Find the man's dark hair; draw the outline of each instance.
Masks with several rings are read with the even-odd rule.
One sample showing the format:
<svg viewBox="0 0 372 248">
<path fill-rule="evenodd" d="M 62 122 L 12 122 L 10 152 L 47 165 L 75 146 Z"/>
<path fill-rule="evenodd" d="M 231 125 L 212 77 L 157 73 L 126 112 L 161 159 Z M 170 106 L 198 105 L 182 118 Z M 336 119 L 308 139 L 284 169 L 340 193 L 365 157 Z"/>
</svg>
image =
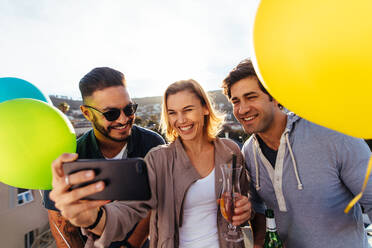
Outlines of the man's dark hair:
<svg viewBox="0 0 372 248">
<path fill-rule="evenodd" d="M 122 86 L 126 87 L 126 84 L 124 74 L 114 69 L 107 67 L 97 67 L 92 70 L 88 73 L 79 81 L 79 86 L 83 101 L 87 97 L 91 96 L 95 91 L 104 89 L 109 87 L 116 86 Z"/>
<path fill-rule="evenodd" d="M 256 78 L 259 86 L 262 91 L 269 96 L 270 102 L 273 98 L 272 97 L 263 86 L 258 77 L 255 71 L 252 63 L 250 59 L 245 59 L 239 63 L 229 74 L 224 80 L 222 85 L 223 91 L 223 92 L 230 100 L 231 96 L 231 89 L 232 85 L 244 78 L 252 77 Z"/>
</svg>

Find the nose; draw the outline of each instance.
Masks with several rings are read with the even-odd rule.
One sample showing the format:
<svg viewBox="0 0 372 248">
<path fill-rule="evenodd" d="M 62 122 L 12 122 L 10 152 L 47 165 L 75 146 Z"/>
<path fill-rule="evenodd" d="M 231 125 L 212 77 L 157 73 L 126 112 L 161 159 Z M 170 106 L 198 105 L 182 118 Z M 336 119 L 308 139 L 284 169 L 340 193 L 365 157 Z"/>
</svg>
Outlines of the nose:
<svg viewBox="0 0 372 248">
<path fill-rule="evenodd" d="M 128 123 L 129 117 L 126 116 L 123 110 L 121 110 L 120 113 L 120 115 L 118 119 L 117 118 L 117 122 L 119 122 L 121 124 L 125 124 L 127 121 Z"/>
<path fill-rule="evenodd" d="M 181 124 L 187 121 L 186 120 L 184 113 L 183 115 L 183 113 L 179 113 L 177 116 L 177 119 L 178 123 L 182 123 Z"/>
<path fill-rule="evenodd" d="M 243 115 L 249 112 L 250 110 L 250 105 L 248 103 L 242 102 L 241 103 L 239 107 L 238 112 L 240 115 Z"/>
</svg>

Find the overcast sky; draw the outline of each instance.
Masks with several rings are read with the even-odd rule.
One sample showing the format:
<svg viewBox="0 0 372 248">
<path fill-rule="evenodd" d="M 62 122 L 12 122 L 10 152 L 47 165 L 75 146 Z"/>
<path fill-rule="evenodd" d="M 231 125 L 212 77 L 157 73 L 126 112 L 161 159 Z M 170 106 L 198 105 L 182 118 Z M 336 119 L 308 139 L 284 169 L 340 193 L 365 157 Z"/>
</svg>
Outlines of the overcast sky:
<svg viewBox="0 0 372 248">
<path fill-rule="evenodd" d="M 17 77 L 27 80 L 38 87 L 46 94 L 66 95 L 75 98 L 80 98 L 78 83 L 81 77 L 95 67 L 108 66 L 121 71 L 125 74 L 132 97 L 140 97 L 161 95 L 169 84 L 178 80 L 192 78 L 198 81 L 208 90 L 220 89 L 221 82 L 228 72 L 242 59 L 250 56 L 249 45 L 251 28 L 258 0 L 201 0 L 197 1 L 191 0 L 140 0 L 134 1 L 122 0 L 0 0 L 0 77 Z"/>
</svg>

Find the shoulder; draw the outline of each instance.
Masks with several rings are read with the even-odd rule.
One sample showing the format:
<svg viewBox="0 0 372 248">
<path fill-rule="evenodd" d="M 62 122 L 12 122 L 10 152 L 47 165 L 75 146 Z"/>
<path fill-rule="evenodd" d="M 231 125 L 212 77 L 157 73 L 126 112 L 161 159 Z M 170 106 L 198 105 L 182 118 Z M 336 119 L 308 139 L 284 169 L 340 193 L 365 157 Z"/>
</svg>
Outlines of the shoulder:
<svg viewBox="0 0 372 248">
<path fill-rule="evenodd" d="M 220 153 L 221 152 L 228 152 L 233 153 L 239 156 L 239 157 L 243 155 L 242 154 L 240 148 L 237 143 L 236 144 L 233 140 L 226 138 L 216 138 L 215 142 L 216 144 L 216 152 Z"/>
<path fill-rule="evenodd" d="M 244 143 L 242 148 L 242 152 L 244 153 L 248 152 L 249 148 L 250 150 L 253 144 L 255 139 L 254 136 L 254 135 L 251 135 Z"/>
<path fill-rule="evenodd" d="M 223 146 L 227 147 L 235 152 L 240 152 L 240 149 L 237 143 L 236 144 L 233 140 L 226 138 L 216 138 L 216 142 L 218 143 L 218 142 L 222 144 Z"/>
<path fill-rule="evenodd" d="M 328 128 L 314 123 L 305 119 L 301 119 L 297 124 L 298 128 L 297 133 L 299 132 L 303 133 L 307 133 L 312 137 L 319 142 L 323 141 L 325 142 L 336 143 L 357 143 L 364 142 L 362 139 L 353 137 L 334 130 Z"/>
<path fill-rule="evenodd" d="M 87 143 L 89 143 L 91 139 L 91 134 L 92 136 L 93 129 L 90 130 L 85 133 L 80 137 L 77 140 L 77 151 L 78 151 L 83 147 L 87 145 Z"/>
<path fill-rule="evenodd" d="M 151 148 L 147 155 L 148 156 L 153 156 L 155 157 L 160 156 L 164 156 L 166 157 L 170 155 L 175 149 L 175 147 L 173 143 L 169 143 L 171 144 L 162 144 L 155 147 Z"/>
<path fill-rule="evenodd" d="M 162 136 L 155 132 L 151 130 L 135 125 L 133 125 L 132 130 L 134 136 L 142 138 L 145 143 L 149 143 L 158 145 L 161 144 L 165 144 L 165 142 Z"/>
<path fill-rule="evenodd" d="M 308 147 L 316 147 L 324 151 L 328 151 L 337 154 L 346 154 L 348 150 L 360 156 L 369 156 L 370 150 L 366 142 L 362 139 L 350 136 L 314 123 L 304 119 L 301 119 L 298 123 L 294 134 L 302 143 Z"/>
<path fill-rule="evenodd" d="M 159 145 L 150 149 L 150 150 L 146 155 L 144 159 L 148 165 L 148 166 L 158 168 L 155 170 L 159 170 L 160 168 L 167 167 L 167 164 L 172 160 L 174 153 L 174 147 L 171 142 L 171 144 L 165 144 Z"/>
</svg>

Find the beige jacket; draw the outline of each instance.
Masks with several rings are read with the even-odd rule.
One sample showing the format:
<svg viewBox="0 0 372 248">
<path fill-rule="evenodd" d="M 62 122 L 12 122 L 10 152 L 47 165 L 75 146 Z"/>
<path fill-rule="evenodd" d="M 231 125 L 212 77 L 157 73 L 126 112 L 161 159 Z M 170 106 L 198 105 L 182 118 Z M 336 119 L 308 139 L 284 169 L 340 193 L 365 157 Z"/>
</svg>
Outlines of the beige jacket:
<svg viewBox="0 0 372 248">
<path fill-rule="evenodd" d="M 182 224 L 183 210 L 182 212 L 183 202 L 188 189 L 193 183 L 201 178 L 189 159 L 180 140 L 178 138 L 176 141 L 168 145 L 159 146 L 152 149 L 145 158 L 148 167 L 148 171 L 152 196 L 151 200 L 144 202 L 115 202 L 105 205 L 107 216 L 106 225 L 103 233 L 99 239 L 94 239 L 93 235 L 89 235 L 88 240 L 85 247 L 106 247 L 113 241 L 122 240 L 126 234 L 140 219 L 145 217 L 148 211 L 152 209 L 150 225 L 150 247 L 153 248 L 177 248 L 179 242 L 178 231 Z M 222 187 L 222 174 L 220 166 L 227 163 L 231 163 L 233 153 L 237 155 L 237 166 L 244 166 L 243 157 L 238 146 L 231 140 L 218 138 L 214 141 L 215 149 L 215 191 L 216 199 L 220 198 Z M 220 248 L 244 247 L 243 242 L 237 243 L 226 242 L 221 234 L 227 231 L 227 223 L 218 210 L 217 220 Z M 249 180 L 245 169 L 241 177 L 241 190 L 244 195 L 247 195 L 249 184 Z M 88 233 L 84 229 L 83 233 Z"/>
</svg>

